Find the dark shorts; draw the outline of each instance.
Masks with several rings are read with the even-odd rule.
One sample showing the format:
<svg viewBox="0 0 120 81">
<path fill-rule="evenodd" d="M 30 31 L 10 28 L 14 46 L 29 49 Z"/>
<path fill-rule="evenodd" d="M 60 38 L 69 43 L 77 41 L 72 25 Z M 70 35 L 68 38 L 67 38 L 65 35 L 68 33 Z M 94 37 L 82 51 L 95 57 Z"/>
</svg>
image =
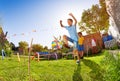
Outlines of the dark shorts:
<svg viewBox="0 0 120 81">
<path fill-rule="evenodd" d="M 84 45 L 78 45 L 78 51 L 84 51 Z"/>
<path fill-rule="evenodd" d="M 78 49 L 78 41 L 76 41 L 73 39 L 67 36 L 66 36 L 68 41 L 69 41 L 74 44 L 74 49 Z"/>
</svg>

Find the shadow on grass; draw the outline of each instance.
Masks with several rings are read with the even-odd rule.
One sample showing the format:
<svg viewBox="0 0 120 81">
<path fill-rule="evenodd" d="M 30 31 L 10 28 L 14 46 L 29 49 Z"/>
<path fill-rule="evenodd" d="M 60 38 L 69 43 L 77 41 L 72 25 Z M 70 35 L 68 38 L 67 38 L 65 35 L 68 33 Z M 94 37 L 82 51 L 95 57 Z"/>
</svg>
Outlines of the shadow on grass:
<svg viewBox="0 0 120 81">
<path fill-rule="evenodd" d="M 78 64 L 77 69 L 74 70 L 73 79 L 73 81 L 83 81 L 82 77 L 80 73 L 81 73 L 81 65 L 79 65 Z"/>
<path fill-rule="evenodd" d="M 91 81 L 104 81 L 103 78 L 103 74 L 104 72 L 98 64 L 93 61 L 86 59 L 85 60 L 84 58 L 83 63 L 91 69 L 90 73 L 89 71 L 89 76 L 91 77 Z"/>
<path fill-rule="evenodd" d="M 95 57 L 104 55 L 105 51 L 104 49 L 103 51 L 101 51 L 95 54 L 84 54 L 85 57 Z"/>
</svg>

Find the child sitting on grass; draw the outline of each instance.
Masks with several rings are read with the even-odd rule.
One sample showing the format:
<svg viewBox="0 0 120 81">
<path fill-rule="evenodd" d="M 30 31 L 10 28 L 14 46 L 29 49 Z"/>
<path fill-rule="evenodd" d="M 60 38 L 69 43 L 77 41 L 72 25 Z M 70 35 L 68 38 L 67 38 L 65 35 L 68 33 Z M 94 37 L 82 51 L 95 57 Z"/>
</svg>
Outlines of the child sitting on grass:
<svg viewBox="0 0 120 81">
<path fill-rule="evenodd" d="M 84 42 L 84 38 L 81 32 L 79 32 L 78 35 L 78 61 L 79 63 L 80 59 L 83 59 L 84 49 L 84 44 L 83 46 Z"/>
</svg>

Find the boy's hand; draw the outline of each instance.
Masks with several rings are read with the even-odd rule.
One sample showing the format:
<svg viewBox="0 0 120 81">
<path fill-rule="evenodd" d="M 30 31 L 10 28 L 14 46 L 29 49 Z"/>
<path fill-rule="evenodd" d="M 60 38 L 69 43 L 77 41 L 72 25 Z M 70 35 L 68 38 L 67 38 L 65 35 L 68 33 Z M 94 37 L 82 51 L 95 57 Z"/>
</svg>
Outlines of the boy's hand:
<svg viewBox="0 0 120 81">
<path fill-rule="evenodd" d="M 73 14 L 71 13 L 68 14 L 71 16 L 73 16 Z"/>
<path fill-rule="evenodd" d="M 62 28 L 63 27 L 65 26 L 62 24 L 62 20 L 60 20 L 60 24 Z"/>
<path fill-rule="evenodd" d="M 78 24 L 77 23 L 77 20 L 76 19 L 72 13 L 69 13 L 70 16 L 74 19 L 75 23 L 74 25 Z"/>
<path fill-rule="evenodd" d="M 60 20 L 60 23 L 62 23 L 62 20 Z"/>
</svg>

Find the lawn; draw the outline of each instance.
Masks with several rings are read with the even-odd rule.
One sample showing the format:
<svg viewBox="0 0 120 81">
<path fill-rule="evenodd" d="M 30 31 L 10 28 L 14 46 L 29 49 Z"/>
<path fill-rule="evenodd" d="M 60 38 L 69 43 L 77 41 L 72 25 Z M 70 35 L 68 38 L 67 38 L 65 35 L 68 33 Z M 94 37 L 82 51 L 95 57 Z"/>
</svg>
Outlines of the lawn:
<svg viewBox="0 0 120 81">
<path fill-rule="evenodd" d="M 63 59 L 57 60 L 53 60 L 47 61 L 49 60 L 44 60 L 39 62 L 35 61 L 36 60 L 31 61 L 30 74 L 30 76 L 28 76 L 28 58 L 24 58 L 22 57 L 20 62 L 17 61 L 17 56 L 13 56 L 4 60 L 0 60 L 0 81 L 103 81 L 102 78 L 102 70 L 100 66 L 100 62 L 104 56 L 104 52 L 100 54 L 98 54 L 98 56 L 87 57 L 86 56 L 84 60 L 81 60 L 81 64 L 79 65 L 76 64 L 75 60 L 69 60 Z"/>
</svg>

